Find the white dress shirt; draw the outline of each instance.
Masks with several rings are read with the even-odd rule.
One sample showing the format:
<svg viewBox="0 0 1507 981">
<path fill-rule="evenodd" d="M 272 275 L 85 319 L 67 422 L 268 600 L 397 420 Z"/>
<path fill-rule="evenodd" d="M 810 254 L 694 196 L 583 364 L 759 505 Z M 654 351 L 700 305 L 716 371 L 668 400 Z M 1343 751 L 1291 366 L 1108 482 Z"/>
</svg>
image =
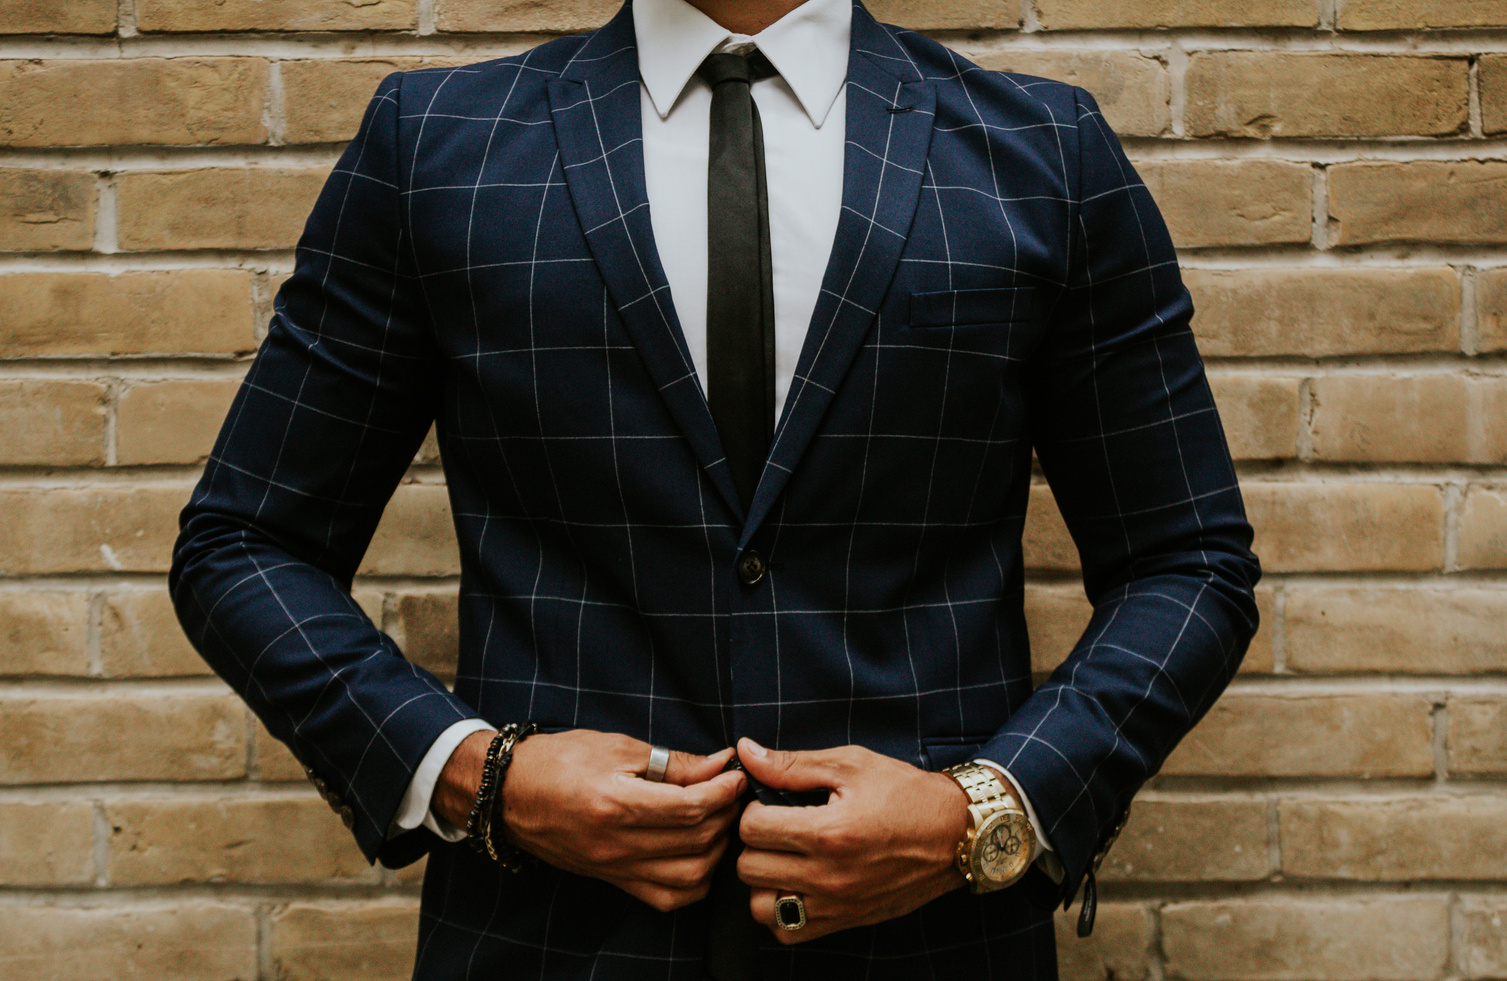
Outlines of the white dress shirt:
<svg viewBox="0 0 1507 981">
<path fill-rule="evenodd" d="M 671 300 L 704 391 L 707 383 L 706 315 L 708 262 L 707 194 L 711 88 L 695 74 L 708 54 L 758 47 L 779 74 L 751 85 L 763 132 L 768 192 L 776 338 L 776 420 L 783 407 L 820 291 L 841 211 L 845 141 L 845 84 L 851 32 L 852 0 L 808 0 L 754 37 L 733 34 L 684 0 L 634 0 L 633 14 L 639 58 L 644 169 L 655 245 L 669 284 Z M 454 749 L 471 733 L 493 728 L 475 718 L 453 725 L 437 739 L 418 767 L 394 820 L 394 832 L 423 825 L 452 842 L 465 835 L 433 815 L 428 805 L 440 772 Z M 1004 767 L 988 763 L 1003 772 L 1022 799 L 1034 828 L 1041 828 L 1029 802 Z"/>
</svg>

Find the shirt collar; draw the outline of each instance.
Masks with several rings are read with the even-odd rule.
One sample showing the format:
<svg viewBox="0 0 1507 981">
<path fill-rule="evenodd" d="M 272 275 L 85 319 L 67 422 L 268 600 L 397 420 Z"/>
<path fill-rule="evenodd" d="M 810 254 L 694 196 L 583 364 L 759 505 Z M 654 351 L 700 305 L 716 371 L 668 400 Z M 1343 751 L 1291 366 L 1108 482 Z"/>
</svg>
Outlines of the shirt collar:
<svg viewBox="0 0 1507 981">
<path fill-rule="evenodd" d="M 768 58 L 794 94 L 815 127 L 822 126 L 846 78 L 851 34 L 852 0 L 808 0 L 751 39 Z M 685 0 L 633 0 L 632 12 L 637 41 L 640 75 L 660 118 L 666 118 L 702 62 L 725 41 L 749 39 L 729 32 Z"/>
</svg>

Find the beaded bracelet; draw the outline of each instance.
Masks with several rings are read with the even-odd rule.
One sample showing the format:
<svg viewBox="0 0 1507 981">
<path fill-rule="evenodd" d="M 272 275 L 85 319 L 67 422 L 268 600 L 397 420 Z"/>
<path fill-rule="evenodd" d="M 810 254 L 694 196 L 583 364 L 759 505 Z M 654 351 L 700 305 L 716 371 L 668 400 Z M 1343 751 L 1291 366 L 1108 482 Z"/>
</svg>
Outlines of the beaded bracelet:
<svg viewBox="0 0 1507 981">
<path fill-rule="evenodd" d="M 510 726 L 494 734 L 487 749 L 481 781 L 465 827 L 466 839 L 476 847 L 476 843 L 484 836 L 490 816 L 492 799 L 495 794 L 498 774 L 497 763 L 501 749 L 508 736 L 509 731 L 516 727 Z"/>
<path fill-rule="evenodd" d="M 518 872 L 527 866 L 529 856 L 503 839 L 497 829 L 501 826 L 500 812 L 501 788 L 516 745 L 538 730 L 532 721 L 521 724 L 513 723 L 503 727 L 489 745 L 481 783 L 467 823 L 468 842 L 474 850 L 484 853 L 510 871 Z"/>
</svg>

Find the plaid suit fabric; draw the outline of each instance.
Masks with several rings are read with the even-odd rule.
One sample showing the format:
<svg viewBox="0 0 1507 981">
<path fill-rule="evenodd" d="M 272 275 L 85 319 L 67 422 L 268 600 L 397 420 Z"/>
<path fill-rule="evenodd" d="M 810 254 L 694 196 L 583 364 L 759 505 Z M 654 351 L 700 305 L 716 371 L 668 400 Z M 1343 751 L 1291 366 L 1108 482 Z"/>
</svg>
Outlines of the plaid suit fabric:
<svg viewBox="0 0 1507 981">
<path fill-rule="evenodd" d="M 1259 572 L 1222 433 L 1189 328 L 1191 306 L 1156 208 L 1087 93 L 1044 80 L 986 72 L 920 36 L 880 25 L 854 10 L 843 212 L 826 278 L 767 467 L 747 514 L 738 503 L 654 248 L 642 170 L 636 52 L 627 8 L 602 30 L 484 65 L 396 74 L 384 82 L 310 217 L 296 269 L 183 521 L 172 591 L 191 639 L 264 720 L 353 810 L 355 837 L 367 855 L 397 865 L 430 848 L 416 977 L 699 978 L 704 910 L 658 914 L 609 886 L 543 868 L 514 877 L 420 831 L 387 841 L 384 832 L 416 764 L 438 732 L 464 716 L 616 731 L 702 753 L 746 735 L 785 749 L 858 743 L 933 770 L 981 754 L 1008 766 L 1029 794 L 1070 875 L 1055 897 L 1069 894 L 1133 795 L 1229 681 L 1256 626 L 1252 589 Z M 349 599 L 347 588 L 383 506 L 432 419 L 436 420 L 461 553 L 460 657 L 455 694 L 405 660 Z M 770 977 L 1055 976 L 1050 915 L 1020 887 L 980 898 L 958 891 L 900 920 L 762 954 Z M 1082 642 L 1033 696 L 1020 549 L 1034 447 L 1078 546 L 1095 614 Z M 768 556 L 769 575 L 751 588 L 734 571 L 746 548 Z"/>
</svg>

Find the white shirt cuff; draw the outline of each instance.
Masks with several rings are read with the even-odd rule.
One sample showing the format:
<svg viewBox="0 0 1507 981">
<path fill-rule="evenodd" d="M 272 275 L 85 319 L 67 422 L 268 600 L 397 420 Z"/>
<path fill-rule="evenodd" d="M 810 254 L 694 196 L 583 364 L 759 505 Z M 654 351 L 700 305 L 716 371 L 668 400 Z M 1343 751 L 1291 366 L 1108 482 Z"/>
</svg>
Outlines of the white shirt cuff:
<svg viewBox="0 0 1507 981">
<path fill-rule="evenodd" d="M 466 838 L 464 829 L 454 827 L 437 817 L 431 810 L 432 797 L 442 770 L 457 747 L 471 734 L 481 731 L 495 731 L 494 727 L 479 718 L 473 718 L 454 723 L 440 734 L 420 762 L 404 795 L 388 832 L 389 838 L 422 825 L 446 841 L 454 842 Z"/>
<path fill-rule="evenodd" d="M 1036 844 L 1036 852 L 1034 859 L 1044 872 L 1055 881 L 1060 882 L 1064 874 L 1064 869 L 1050 841 L 1044 831 L 1030 799 L 1008 769 L 991 760 L 985 759 L 974 759 L 974 763 L 986 765 L 1000 772 L 1013 789 L 1020 800 L 1033 830 Z"/>
</svg>

